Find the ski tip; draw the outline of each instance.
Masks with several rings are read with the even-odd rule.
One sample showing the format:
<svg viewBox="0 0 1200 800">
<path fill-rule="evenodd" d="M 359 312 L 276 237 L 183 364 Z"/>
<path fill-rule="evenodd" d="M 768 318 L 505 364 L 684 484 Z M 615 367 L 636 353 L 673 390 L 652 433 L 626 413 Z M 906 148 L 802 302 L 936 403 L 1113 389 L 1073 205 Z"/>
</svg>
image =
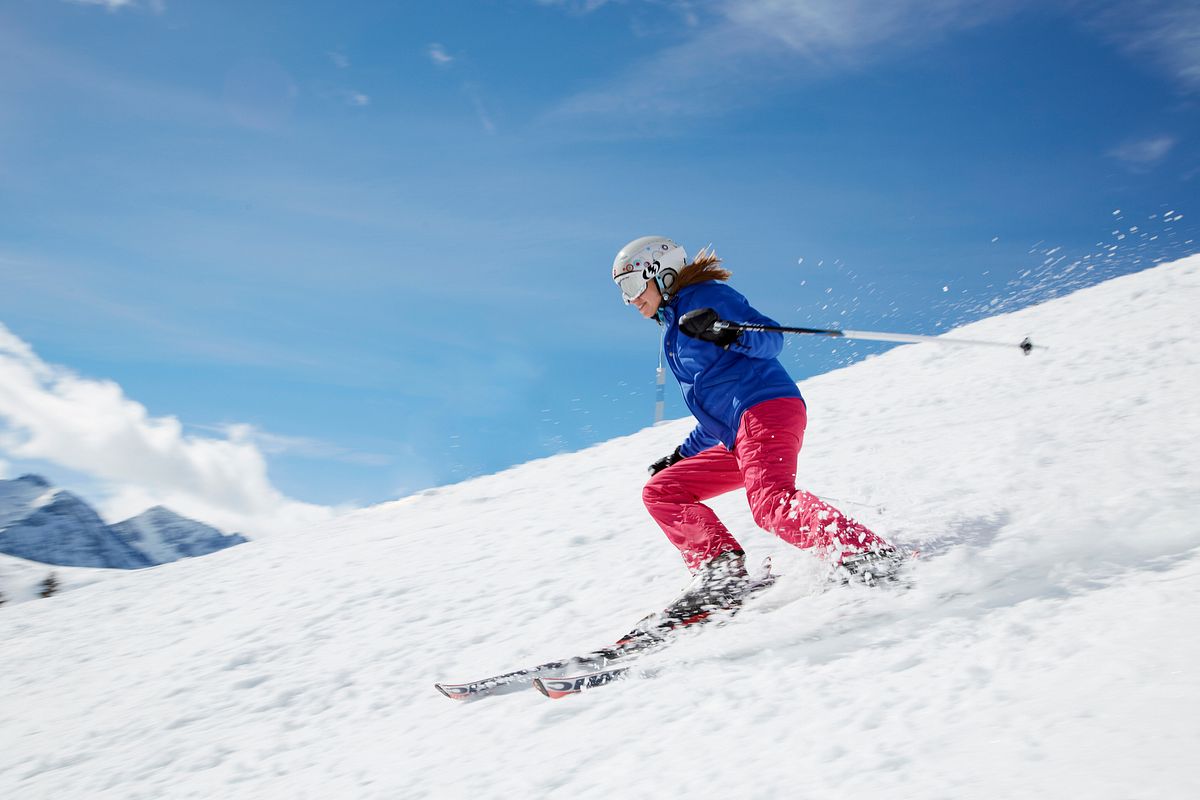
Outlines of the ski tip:
<svg viewBox="0 0 1200 800">
<path fill-rule="evenodd" d="M 560 699 L 576 692 L 573 686 L 574 681 L 570 681 L 535 678 L 533 682 L 534 687 L 542 694 L 551 699 Z"/>
<path fill-rule="evenodd" d="M 534 679 L 533 684 L 542 694 L 551 699 L 558 699 L 571 695 L 575 695 L 614 682 L 630 673 L 630 667 L 620 667 L 576 676 L 546 677 L 541 677 Z"/>
<path fill-rule="evenodd" d="M 435 683 L 434 686 L 441 694 L 450 699 L 462 701 L 470 699 L 472 694 L 468 686 L 464 685 L 459 685 Z"/>
</svg>

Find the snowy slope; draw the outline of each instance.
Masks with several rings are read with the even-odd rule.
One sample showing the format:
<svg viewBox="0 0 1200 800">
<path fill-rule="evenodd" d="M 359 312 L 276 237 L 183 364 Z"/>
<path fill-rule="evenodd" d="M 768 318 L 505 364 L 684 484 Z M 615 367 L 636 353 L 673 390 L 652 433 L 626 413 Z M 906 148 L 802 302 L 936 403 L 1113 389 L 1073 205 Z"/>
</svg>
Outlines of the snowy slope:
<svg viewBox="0 0 1200 800">
<path fill-rule="evenodd" d="M 781 583 L 731 626 L 699 633 L 651 660 L 660 673 L 554 703 L 531 691 L 462 706 L 433 692 L 434 680 L 462 680 L 603 644 L 687 582 L 677 556 L 639 506 L 645 465 L 677 444 L 692 426 L 685 419 L 591 448 L 356 513 L 319 528 L 109 579 L 62 596 L 0 610 L 0 796 L 109 798 L 210 797 L 699 797 L 1192 798 L 1200 795 L 1200 773 L 1188 766 L 1199 745 L 1200 526 L 1194 516 L 1200 484 L 1200 350 L 1195 311 L 1200 305 L 1200 256 L 954 331 L 954 336 L 1018 341 L 1026 333 L 1052 349 L 1034 355 L 933 345 L 910 346 L 801 384 L 810 408 L 810 429 L 801 458 L 801 481 L 903 544 L 921 547 L 914 589 L 901 593 L 850 587 L 822 592 L 819 564 L 756 530 L 738 494 L 714 503 L 753 556 L 774 554 Z"/>
<path fill-rule="evenodd" d="M 3 597 L 3 605 L 7 608 L 14 604 L 39 599 L 43 583 L 50 574 L 54 575 L 58 585 L 57 592 L 61 594 L 105 580 L 122 571 L 87 567 L 67 567 L 28 560 L 0 554 L 0 593 Z"/>
</svg>

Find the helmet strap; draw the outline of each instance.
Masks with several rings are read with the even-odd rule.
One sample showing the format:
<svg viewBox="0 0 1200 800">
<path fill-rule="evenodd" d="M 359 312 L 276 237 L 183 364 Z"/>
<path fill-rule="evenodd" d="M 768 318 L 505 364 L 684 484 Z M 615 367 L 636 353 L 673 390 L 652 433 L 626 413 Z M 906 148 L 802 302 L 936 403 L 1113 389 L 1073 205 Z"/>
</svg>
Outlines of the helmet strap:
<svg viewBox="0 0 1200 800">
<path fill-rule="evenodd" d="M 671 294 L 667 291 L 661 278 L 662 277 L 656 275 L 654 279 L 662 299 L 661 301 L 664 306 L 671 300 Z"/>
</svg>

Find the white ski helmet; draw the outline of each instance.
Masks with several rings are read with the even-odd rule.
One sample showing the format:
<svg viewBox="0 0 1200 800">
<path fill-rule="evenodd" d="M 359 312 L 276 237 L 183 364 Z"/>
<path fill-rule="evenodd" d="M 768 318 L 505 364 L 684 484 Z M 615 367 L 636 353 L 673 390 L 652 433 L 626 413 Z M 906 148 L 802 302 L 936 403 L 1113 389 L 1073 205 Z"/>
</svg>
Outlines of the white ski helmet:
<svg viewBox="0 0 1200 800">
<path fill-rule="evenodd" d="M 621 290 L 626 304 L 631 304 L 645 289 L 650 280 L 655 280 L 666 302 L 669 298 L 679 273 L 688 262 L 685 250 L 669 238 L 658 236 L 644 236 L 629 242 L 617 254 L 613 263 L 613 279 Z"/>
</svg>

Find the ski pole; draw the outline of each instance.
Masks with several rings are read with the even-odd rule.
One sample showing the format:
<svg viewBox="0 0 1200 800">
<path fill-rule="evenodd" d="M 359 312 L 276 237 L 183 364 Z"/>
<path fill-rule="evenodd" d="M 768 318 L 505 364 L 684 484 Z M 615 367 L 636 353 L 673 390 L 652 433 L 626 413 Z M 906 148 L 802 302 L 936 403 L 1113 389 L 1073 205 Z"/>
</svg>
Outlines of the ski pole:
<svg viewBox="0 0 1200 800">
<path fill-rule="evenodd" d="M 869 331 L 829 329 L 764 325 L 757 323 L 738 323 L 719 320 L 712 324 L 712 329 L 716 331 L 726 330 L 759 331 L 819 335 L 842 338 L 911 343 L 928 342 L 941 344 L 990 346 L 1010 348 L 1019 347 L 1026 356 L 1036 347 L 1028 337 L 1017 344 L 987 341 L 957 339 L 945 337 Z M 1036 349 L 1048 349 L 1040 344 Z"/>
</svg>

